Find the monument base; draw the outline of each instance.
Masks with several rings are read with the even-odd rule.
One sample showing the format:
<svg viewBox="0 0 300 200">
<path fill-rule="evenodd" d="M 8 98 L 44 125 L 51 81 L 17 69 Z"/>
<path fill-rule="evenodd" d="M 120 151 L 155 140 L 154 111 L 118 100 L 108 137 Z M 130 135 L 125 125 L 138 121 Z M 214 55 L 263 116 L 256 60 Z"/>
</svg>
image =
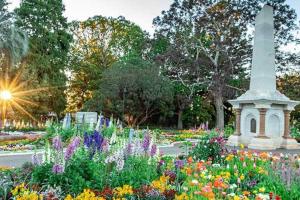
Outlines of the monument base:
<svg viewBox="0 0 300 200">
<path fill-rule="evenodd" d="M 281 148 L 288 149 L 300 149 L 300 146 L 296 140 L 292 138 L 285 138 L 282 140 L 281 147 Z"/>
<path fill-rule="evenodd" d="M 241 136 L 237 135 L 231 135 L 228 139 L 226 144 L 229 146 L 236 147 L 240 145 L 241 143 Z"/>
<path fill-rule="evenodd" d="M 276 145 L 275 147 L 273 140 L 270 138 L 265 137 L 267 138 L 265 138 L 255 137 L 253 138 L 252 138 L 249 145 L 248 146 L 249 149 L 264 150 L 274 150 L 276 149 Z"/>
</svg>

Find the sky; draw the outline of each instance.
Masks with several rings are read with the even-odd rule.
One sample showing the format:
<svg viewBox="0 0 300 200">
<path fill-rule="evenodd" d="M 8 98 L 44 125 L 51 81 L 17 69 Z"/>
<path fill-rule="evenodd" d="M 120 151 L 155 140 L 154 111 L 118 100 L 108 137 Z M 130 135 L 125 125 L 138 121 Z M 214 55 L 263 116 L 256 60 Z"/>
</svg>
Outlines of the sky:
<svg viewBox="0 0 300 200">
<path fill-rule="evenodd" d="M 174 0 L 63 0 L 66 9 L 65 14 L 69 21 L 76 20 L 84 20 L 95 15 L 99 15 L 117 17 L 121 15 L 127 19 L 141 26 L 143 30 L 145 30 L 153 35 L 154 29 L 152 25 L 153 18 L 160 15 L 162 10 L 168 10 L 170 5 Z M 287 0 L 287 3 L 297 11 L 298 18 L 300 21 L 300 0 Z M 21 0 L 8 0 L 11 4 L 9 9 L 12 9 L 18 6 Z"/>
<path fill-rule="evenodd" d="M 128 20 L 134 22 L 140 26 L 145 30 L 151 34 L 155 31 L 152 25 L 153 18 L 160 15 L 162 10 L 168 10 L 173 0 L 63 0 L 65 7 L 65 15 L 68 19 L 68 21 L 77 20 L 84 20 L 94 16 L 99 15 L 117 17 L 122 15 Z M 6 0 L 11 3 L 10 10 L 18 6 L 21 0 Z"/>
</svg>

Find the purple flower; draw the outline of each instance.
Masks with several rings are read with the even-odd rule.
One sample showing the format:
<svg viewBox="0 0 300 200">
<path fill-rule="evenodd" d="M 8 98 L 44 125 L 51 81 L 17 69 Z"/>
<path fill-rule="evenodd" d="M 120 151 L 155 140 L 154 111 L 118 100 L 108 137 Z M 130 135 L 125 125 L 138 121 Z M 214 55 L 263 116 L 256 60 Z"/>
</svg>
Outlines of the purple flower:
<svg viewBox="0 0 300 200">
<path fill-rule="evenodd" d="M 109 126 L 110 121 L 108 117 L 105 122 L 106 123 L 106 127 L 110 127 Z"/>
<path fill-rule="evenodd" d="M 86 147 L 90 147 L 92 143 L 92 137 L 89 136 L 87 132 L 85 132 L 84 135 L 84 144 Z"/>
<path fill-rule="evenodd" d="M 93 138 L 95 142 L 95 146 L 99 152 L 100 151 L 101 151 L 103 143 L 104 138 L 103 137 L 98 131 L 94 131 Z"/>
<path fill-rule="evenodd" d="M 88 149 L 90 153 L 90 158 L 92 159 L 96 152 L 96 151 L 101 152 L 103 150 L 103 146 L 107 143 L 104 138 L 99 132 L 95 130 L 93 133 L 94 134 L 88 135 L 86 132 L 84 135 L 84 144 Z"/>
<path fill-rule="evenodd" d="M 60 174 L 64 172 L 64 167 L 62 165 L 58 164 L 54 164 L 52 168 L 52 172 L 55 174 Z"/>
<path fill-rule="evenodd" d="M 133 145 L 129 143 L 126 148 L 126 156 L 131 155 L 133 152 L 133 148 L 132 150 L 133 146 Z"/>
<path fill-rule="evenodd" d="M 107 152 L 109 149 L 109 144 L 108 140 L 104 138 L 103 140 L 102 147 L 102 151 Z"/>
<path fill-rule="evenodd" d="M 160 160 L 158 164 L 159 167 L 165 164 L 165 161 L 164 160 Z"/>
<path fill-rule="evenodd" d="M 178 169 L 182 169 L 184 166 L 184 161 L 182 160 L 176 160 L 175 163 L 175 168 Z"/>
<path fill-rule="evenodd" d="M 65 160 L 69 160 L 75 152 L 78 147 L 79 147 L 80 143 L 80 139 L 79 137 L 75 137 L 68 146 L 65 153 Z"/>
<path fill-rule="evenodd" d="M 255 180 L 251 180 L 253 181 L 249 181 L 247 184 L 247 186 L 251 188 L 257 185 L 257 181 Z"/>
<path fill-rule="evenodd" d="M 149 133 L 145 134 L 142 146 L 144 151 L 147 152 L 149 150 L 150 142 L 151 138 L 149 134 L 147 134 Z"/>
<path fill-rule="evenodd" d="M 62 142 L 60 137 L 59 136 L 55 136 L 52 140 L 52 145 L 54 149 L 58 151 L 62 150 L 63 146 L 62 148 Z"/>
<path fill-rule="evenodd" d="M 41 163 L 36 153 L 35 152 L 32 156 L 32 164 L 35 165 L 40 165 Z"/>
<path fill-rule="evenodd" d="M 154 143 L 151 147 L 150 156 L 153 157 L 157 152 L 157 147 Z"/>
</svg>

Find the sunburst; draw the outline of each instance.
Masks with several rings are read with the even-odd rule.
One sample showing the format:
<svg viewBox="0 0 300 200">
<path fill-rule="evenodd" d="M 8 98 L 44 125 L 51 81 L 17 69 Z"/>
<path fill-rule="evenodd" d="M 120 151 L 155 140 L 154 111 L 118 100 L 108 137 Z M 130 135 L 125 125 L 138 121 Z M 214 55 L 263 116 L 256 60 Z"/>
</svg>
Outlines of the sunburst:
<svg viewBox="0 0 300 200">
<path fill-rule="evenodd" d="M 20 76 L 21 72 L 19 71 L 15 77 L 10 81 L 7 77 L 7 76 L 0 81 L 0 103 L 2 116 L 2 120 L 5 121 L 7 113 L 9 112 L 16 113 L 15 111 L 17 111 L 28 116 L 29 117 L 34 121 L 39 121 L 30 113 L 25 109 L 29 106 L 39 107 L 40 106 L 36 103 L 30 100 L 30 97 L 37 94 L 37 93 L 42 91 L 46 91 L 48 88 L 26 89 L 26 88 L 28 81 L 22 81 L 20 80 Z"/>
</svg>

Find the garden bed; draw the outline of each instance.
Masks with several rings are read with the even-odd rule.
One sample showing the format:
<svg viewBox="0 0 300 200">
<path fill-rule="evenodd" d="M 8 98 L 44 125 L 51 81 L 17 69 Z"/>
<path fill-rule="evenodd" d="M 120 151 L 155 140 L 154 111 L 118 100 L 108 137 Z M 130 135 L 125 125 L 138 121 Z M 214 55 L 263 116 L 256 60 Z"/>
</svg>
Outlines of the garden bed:
<svg viewBox="0 0 300 200">
<path fill-rule="evenodd" d="M 54 136 L 50 144 L 46 144 L 45 158 L 44 163 L 33 155 L 33 164 L 27 164 L 20 169 L 4 169 L 0 172 L 1 180 L 6 188 L 0 189 L 0 195 L 4 195 L 8 198 L 31 199 L 102 199 L 176 199 L 237 199 L 300 199 L 299 171 L 299 157 L 281 154 L 276 155 L 271 153 L 247 151 L 243 149 L 227 151 L 224 139 L 214 133 L 204 135 L 192 149 L 189 153 L 189 156 L 171 157 L 160 156 L 151 134 L 147 133 L 141 138 L 137 137 L 132 140 L 121 139 L 117 136 L 105 137 L 96 131 L 79 136 L 75 136 L 64 144 L 58 135 Z"/>
</svg>

